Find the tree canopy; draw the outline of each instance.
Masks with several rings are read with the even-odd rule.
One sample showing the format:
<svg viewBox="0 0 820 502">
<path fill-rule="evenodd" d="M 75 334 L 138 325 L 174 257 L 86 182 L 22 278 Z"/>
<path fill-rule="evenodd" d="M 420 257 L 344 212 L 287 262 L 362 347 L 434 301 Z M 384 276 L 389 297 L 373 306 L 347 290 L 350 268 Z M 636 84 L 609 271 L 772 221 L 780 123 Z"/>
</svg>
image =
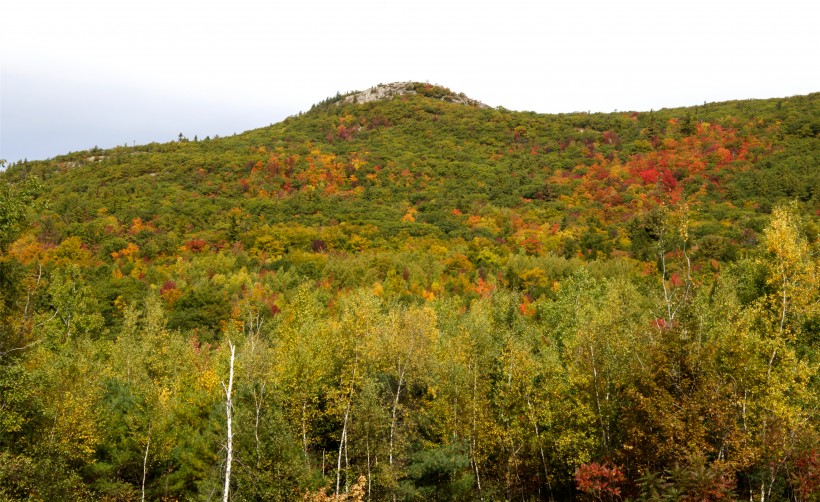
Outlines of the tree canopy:
<svg viewBox="0 0 820 502">
<path fill-rule="evenodd" d="M 71 153 L 48 160 L 15 163 L 0 174 L 0 499 L 85 500 L 210 499 L 226 493 L 233 500 L 524 500 L 584 498 L 590 500 L 815 500 L 820 494 L 820 388 L 820 94 L 768 100 L 746 100 L 646 112 L 539 114 L 488 108 L 444 88 L 414 83 L 413 91 L 366 103 L 341 94 L 281 123 L 235 135 Z M 224 469 L 229 443 L 233 469 Z"/>
</svg>

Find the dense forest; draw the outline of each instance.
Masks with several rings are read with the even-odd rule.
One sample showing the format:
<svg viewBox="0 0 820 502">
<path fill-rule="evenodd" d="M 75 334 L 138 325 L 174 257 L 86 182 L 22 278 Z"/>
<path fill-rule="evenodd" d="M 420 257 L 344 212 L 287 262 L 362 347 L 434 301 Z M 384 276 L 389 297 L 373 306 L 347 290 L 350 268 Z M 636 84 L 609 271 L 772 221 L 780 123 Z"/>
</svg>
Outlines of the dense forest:
<svg viewBox="0 0 820 502">
<path fill-rule="evenodd" d="M 768 100 L 746 100 L 643 112 L 540 114 L 487 107 L 439 86 L 405 83 L 399 93 L 374 101 L 340 94 L 280 123 L 229 137 L 203 138 L 75 152 L 44 161 L 16 162 L 0 173 L 0 500 L 691 500 L 820 501 L 820 94 Z"/>
</svg>

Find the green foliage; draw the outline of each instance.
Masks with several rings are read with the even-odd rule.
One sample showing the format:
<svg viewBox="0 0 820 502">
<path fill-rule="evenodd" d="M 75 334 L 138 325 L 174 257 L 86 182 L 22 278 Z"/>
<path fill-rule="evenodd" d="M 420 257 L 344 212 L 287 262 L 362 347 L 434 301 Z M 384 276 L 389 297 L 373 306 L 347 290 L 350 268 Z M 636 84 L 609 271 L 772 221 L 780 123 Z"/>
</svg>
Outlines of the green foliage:
<svg viewBox="0 0 820 502">
<path fill-rule="evenodd" d="M 30 204 L 41 187 L 36 178 L 28 178 L 24 181 L 19 183 L 13 183 L 4 180 L 0 181 L 0 252 L 4 251 L 8 244 L 14 240 L 21 229 Z"/>
<path fill-rule="evenodd" d="M 236 345 L 232 495 L 236 500 L 295 500 L 310 492 L 382 500 L 570 499 L 709 500 L 766 496 L 768 500 L 817 497 L 819 343 L 818 94 L 784 99 L 721 103 L 640 113 L 542 115 L 487 108 L 443 87 L 411 83 L 387 99 L 366 102 L 341 94 L 278 124 L 225 138 L 115 148 L 17 164 L 0 174 L 0 498 L 62 500 L 208 499 L 221 492 L 224 476 L 226 339 Z"/>
<path fill-rule="evenodd" d="M 228 319 L 230 311 L 226 298 L 215 288 L 204 286 L 189 289 L 176 301 L 174 310 L 169 320 L 169 326 L 174 329 L 190 330 L 194 328 L 200 328 L 205 338 L 209 338 L 220 329 L 220 324 Z"/>
<path fill-rule="evenodd" d="M 455 444 L 432 449 L 424 450 L 413 456 L 408 467 L 408 482 L 404 485 L 405 497 L 410 500 L 424 500 L 447 501 L 468 500 L 472 498 L 475 480 L 469 469 L 470 461 L 463 446 Z"/>
</svg>

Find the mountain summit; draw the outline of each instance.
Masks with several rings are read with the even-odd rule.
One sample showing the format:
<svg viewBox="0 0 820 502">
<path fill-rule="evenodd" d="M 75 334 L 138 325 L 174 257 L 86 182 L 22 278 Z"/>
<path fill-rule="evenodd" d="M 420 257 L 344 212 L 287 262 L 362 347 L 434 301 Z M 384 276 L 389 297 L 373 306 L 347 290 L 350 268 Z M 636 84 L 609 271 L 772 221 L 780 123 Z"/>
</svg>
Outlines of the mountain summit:
<svg viewBox="0 0 820 502">
<path fill-rule="evenodd" d="M 490 108 L 485 104 L 468 97 L 463 93 L 456 93 L 445 87 L 427 83 L 409 82 L 395 82 L 386 84 L 379 84 L 363 91 L 358 91 L 342 96 L 338 103 L 341 104 L 366 103 L 375 101 L 391 99 L 397 96 L 410 95 L 421 95 L 438 99 L 448 102 L 473 106 L 480 108 Z"/>
</svg>

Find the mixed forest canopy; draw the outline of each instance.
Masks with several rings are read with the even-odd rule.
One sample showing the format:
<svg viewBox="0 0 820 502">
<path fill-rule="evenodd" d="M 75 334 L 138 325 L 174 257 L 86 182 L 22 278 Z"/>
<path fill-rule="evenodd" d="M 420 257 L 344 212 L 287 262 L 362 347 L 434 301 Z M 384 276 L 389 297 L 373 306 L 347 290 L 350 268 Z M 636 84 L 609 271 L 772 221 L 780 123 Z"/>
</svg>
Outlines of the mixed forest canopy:
<svg viewBox="0 0 820 502">
<path fill-rule="evenodd" d="M 283 122 L 229 137 L 197 138 L 71 153 L 48 160 L 14 163 L 0 173 L 0 500 L 228 500 L 819 500 L 820 483 L 820 94 L 764 100 L 746 100 L 654 111 L 547 115 L 488 107 L 443 87 L 411 83 L 331 98 Z"/>
</svg>

